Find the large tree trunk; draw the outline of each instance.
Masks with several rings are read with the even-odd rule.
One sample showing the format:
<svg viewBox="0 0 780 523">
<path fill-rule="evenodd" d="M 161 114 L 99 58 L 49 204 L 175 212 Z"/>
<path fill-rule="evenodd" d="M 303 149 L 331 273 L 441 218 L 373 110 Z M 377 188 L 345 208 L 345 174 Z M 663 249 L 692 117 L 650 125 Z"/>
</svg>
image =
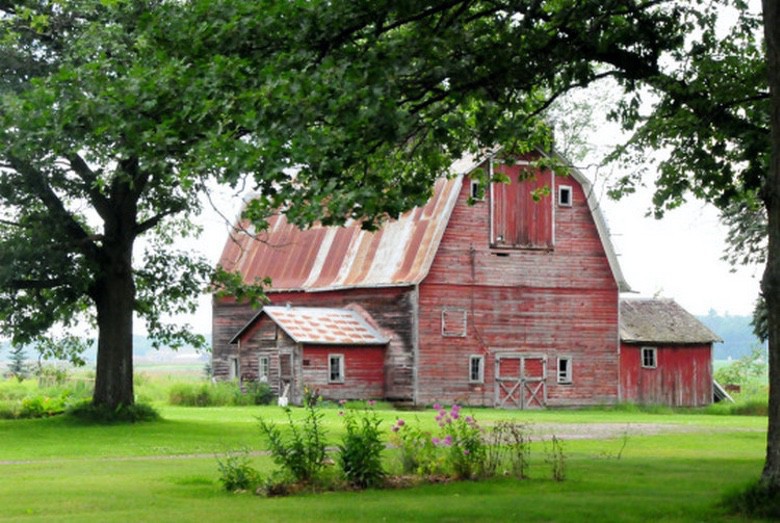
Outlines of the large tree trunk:
<svg viewBox="0 0 780 523">
<path fill-rule="evenodd" d="M 780 37 L 780 3 L 776 0 L 762 0 L 769 81 L 771 97 L 771 156 L 767 183 L 763 194 L 768 216 L 768 250 L 767 263 L 762 282 L 762 291 L 766 301 L 768 317 L 769 363 L 769 415 L 766 460 L 761 480 L 764 485 L 780 492 Z"/>
<path fill-rule="evenodd" d="M 135 302 L 135 286 L 132 267 L 133 234 L 119 234 L 118 241 L 104 243 L 105 263 L 92 290 L 92 294 L 96 307 L 98 334 L 97 367 L 93 404 L 114 409 L 121 405 L 130 405 L 134 404 L 132 351 L 133 347 L 133 314 Z M 130 233 L 134 222 L 134 216 L 117 228 Z"/>
</svg>

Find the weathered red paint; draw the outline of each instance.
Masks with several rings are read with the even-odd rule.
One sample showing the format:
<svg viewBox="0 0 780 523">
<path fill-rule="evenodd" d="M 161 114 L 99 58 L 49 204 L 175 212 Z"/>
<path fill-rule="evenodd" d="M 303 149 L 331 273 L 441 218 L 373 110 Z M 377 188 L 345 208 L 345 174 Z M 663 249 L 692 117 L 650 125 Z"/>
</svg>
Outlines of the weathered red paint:
<svg viewBox="0 0 780 523">
<path fill-rule="evenodd" d="M 642 346 L 622 343 L 621 348 L 621 382 L 623 401 L 645 404 L 657 404 L 692 407 L 709 405 L 712 401 L 713 395 L 711 344 L 693 345 L 664 345 L 656 346 L 657 368 L 642 368 L 641 353 Z"/>
<path fill-rule="evenodd" d="M 303 349 L 302 362 L 302 371 L 304 383 L 324 397 L 333 400 L 358 398 L 365 399 L 380 399 L 384 397 L 384 348 L 380 347 L 330 346 L 311 346 L 305 345 Z M 340 354 L 344 356 L 344 383 L 331 383 L 328 379 L 328 357 L 333 354 Z"/>
<path fill-rule="evenodd" d="M 554 177 L 550 171 L 540 171 L 523 164 L 496 164 L 494 168 L 495 173 L 506 176 L 512 183 L 492 183 L 490 197 L 493 202 L 491 244 L 497 248 L 536 248 L 551 249 L 553 245 L 553 211 Z"/>
<path fill-rule="evenodd" d="M 344 385 L 327 382 L 327 355 L 334 353 L 333 347 L 291 347 L 289 341 L 277 342 L 279 354 L 290 354 L 295 392 L 306 382 L 328 398 L 380 397 L 426 405 L 438 402 L 529 408 L 613 403 L 623 399 L 645 401 L 659 390 L 649 378 L 627 372 L 628 360 L 621 367 L 618 337 L 619 289 L 626 289 L 601 217 L 586 193 L 587 184 L 576 177 L 559 178 L 542 171 L 533 179 L 507 187 L 493 187 L 493 197 L 469 206 L 470 185 L 467 177 L 439 181 L 431 201 L 375 233 L 362 232 L 357 225 L 297 232 L 281 218 L 271 221 L 270 243 L 228 245 L 222 259 L 227 268 L 242 270 L 246 279 L 271 275 L 275 283 L 268 296 L 275 305 L 345 307 L 352 304 L 362 307 L 389 341 L 386 348 L 343 346 L 346 379 Z M 227 298 L 214 301 L 214 369 L 218 376 L 225 376 L 231 349 L 225 345 L 255 313 Z M 686 352 L 672 358 L 682 381 L 699 383 L 711 378 L 711 369 L 698 352 Z M 249 329 L 241 347 L 247 348 L 246 377 L 251 380 L 255 344 L 263 332 Z M 559 182 L 572 188 L 571 205 L 558 205 L 555 187 Z M 568 359 L 572 380 L 559 384 L 557 368 L 559 358 Z M 536 205 L 524 195 L 546 185 L 553 192 Z M 473 378 L 470 365 L 474 358 L 480 359 L 482 381 Z M 692 354 L 695 377 L 687 377 L 684 360 Z M 497 166 L 517 179 L 520 167 Z M 504 233 L 504 244 L 498 245 L 497 229 Z M 271 368 L 278 369 L 280 360 L 271 360 Z M 464 333 L 458 322 L 465 317 Z"/>
</svg>

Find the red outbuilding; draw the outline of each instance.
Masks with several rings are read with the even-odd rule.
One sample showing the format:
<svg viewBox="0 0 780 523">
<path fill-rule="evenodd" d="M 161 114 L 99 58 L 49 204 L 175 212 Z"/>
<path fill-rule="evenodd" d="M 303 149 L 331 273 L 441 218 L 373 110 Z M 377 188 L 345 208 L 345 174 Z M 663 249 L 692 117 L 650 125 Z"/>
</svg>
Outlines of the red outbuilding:
<svg viewBox="0 0 780 523">
<path fill-rule="evenodd" d="M 629 290 L 618 265 L 605 222 L 588 180 L 574 169 L 565 177 L 533 166 L 534 156 L 506 161 L 499 156 L 464 159 L 452 166 L 451 177 L 438 179 L 431 200 L 370 232 L 353 221 L 341 227 L 314 226 L 304 231 L 287 222 L 284 215 L 273 216 L 266 230 L 252 236 L 246 223 L 227 241 L 220 263 L 227 270 L 240 272 L 248 283 L 269 276 L 273 282 L 267 294 L 272 305 L 259 312 L 231 298 L 213 298 L 213 369 L 218 379 L 266 380 L 277 393 L 299 402 L 304 386 L 316 387 L 327 398 L 382 398 L 415 406 L 440 402 L 513 408 L 606 404 L 628 399 L 622 390 L 619 333 L 619 292 Z M 281 314 L 286 310 L 306 326 L 306 313 L 322 309 L 354 312 L 373 330 L 372 343 L 325 337 L 325 332 L 311 331 L 309 337 L 295 334 Z M 511 183 L 493 183 L 480 192 L 475 171 L 504 175 Z"/>
<path fill-rule="evenodd" d="M 712 343 L 723 341 L 693 316 L 671 299 L 623 299 L 621 303 L 621 384 L 624 401 L 646 404 L 661 404 L 673 406 L 704 406 L 713 402 Z"/>
</svg>

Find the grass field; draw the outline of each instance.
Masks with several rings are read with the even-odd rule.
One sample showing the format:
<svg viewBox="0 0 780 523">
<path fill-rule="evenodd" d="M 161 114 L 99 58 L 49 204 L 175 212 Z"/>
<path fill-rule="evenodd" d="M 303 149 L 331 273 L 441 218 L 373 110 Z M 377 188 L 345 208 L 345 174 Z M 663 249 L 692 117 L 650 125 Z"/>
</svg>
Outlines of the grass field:
<svg viewBox="0 0 780 523">
<path fill-rule="evenodd" d="M 221 490 L 215 456 L 242 446 L 258 452 L 263 448 L 256 422 L 257 415 L 282 421 L 281 410 L 275 407 L 241 407 L 207 408 L 161 407 L 163 421 L 126 426 L 83 426 L 62 418 L 0 421 L 0 521 L 442 521 L 734 521 L 717 506 L 722 495 L 759 477 L 765 448 L 766 418 L 688 414 L 655 414 L 621 411 L 508 412 L 478 409 L 473 412 L 483 424 L 507 417 L 526 422 L 538 429 L 532 453 L 531 478 L 523 482 L 509 479 L 429 485 L 410 489 L 312 494 L 269 499 L 247 493 L 233 494 Z M 552 482 L 541 439 L 554 433 L 563 437 L 567 463 L 567 481 Z M 413 413 L 380 410 L 388 429 L 397 416 L 432 426 L 433 410 Z M 335 443 L 343 428 L 336 408 L 324 410 L 327 430 Z M 266 474 L 273 469 L 270 458 L 257 452 L 251 463 Z M 392 452 L 388 452 L 388 467 L 396 466 Z"/>
</svg>

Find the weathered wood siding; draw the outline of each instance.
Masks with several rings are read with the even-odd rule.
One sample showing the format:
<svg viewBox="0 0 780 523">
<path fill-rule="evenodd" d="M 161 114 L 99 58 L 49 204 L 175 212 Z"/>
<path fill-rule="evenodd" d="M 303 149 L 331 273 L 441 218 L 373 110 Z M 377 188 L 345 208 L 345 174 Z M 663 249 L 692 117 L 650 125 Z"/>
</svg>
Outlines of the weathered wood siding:
<svg viewBox="0 0 780 523">
<path fill-rule="evenodd" d="M 493 170 L 509 178 L 511 183 L 492 183 L 489 196 L 493 201 L 492 234 L 491 243 L 496 247 L 519 248 L 553 248 L 553 211 L 554 191 L 544 194 L 555 184 L 550 171 L 540 172 L 531 177 L 527 177 L 527 166 L 519 164 L 512 165 L 496 164 Z"/>
<path fill-rule="evenodd" d="M 299 306 L 343 307 L 353 303 L 362 307 L 376 322 L 383 335 L 390 339 L 387 348 L 383 349 L 384 361 L 381 369 L 384 376 L 384 389 L 385 397 L 392 400 L 413 400 L 413 351 L 415 292 L 412 287 L 389 287 L 385 288 L 357 288 L 325 292 L 290 292 L 268 293 L 272 304 L 279 305 L 289 304 Z M 257 313 L 244 305 L 236 305 L 229 300 L 215 300 L 213 308 L 213 348 L 214 368 L 220 367 L 219 378 L 226 378 L 228 373 L 228 357 L 237 350 L 227 342 Z"/>
<path fill-rule="evenodd" d="M 622 397 L 624 401 L 645 404 L 660 404 L 672 406 L 705 406 L 711 404 L 713 399 L 712 365 L 711 344 L 678 346 L 660 345 L 656 346 L 656 368 L 642 368 L 641 355 L 641 347 L 650 345 L 632 345 L 623 343 L 621 347 L 621 375 Z"/>
<path fill-rule="evenodd" d="M 304 345 L 302 359 L 302 370 L 303 382 L 326 399 L 336 400 L 345 399 L 380 399 L 384 397 L 384 369 L 385 348 L 373 346 L 314 346 Z M 329 376 L 328 357 L 333 354 L 341 354 L 344 358 L 344 383 L 329 383 Z"/>
<path fill-rule="evenodd" d="M 493 405 L 496 397 L 495 362 L 497 353 L 541 354 L 547 361 L 546 400 L 549 406 L 580 405 L 614 402 L 618 400 L 618 289 L 581 186 L 572 178 L 559 178 L 555 181 L 572 187 L 572 206 L 566 207 L 555 205 L 554 234 L 555 242 L 552 249 L 493 249 L 490 245 L 490 198 L 471 206 L 467 204 L 469 184 L 465 182 L 429 275 L 419 287 L 420 324 L 417 402 L 456 401 L 478 405 Z M 442 336 L 442 312 L 446 310 L 464 310 L 467 316 L 467 331 L 464 337 Z M 474 355 L 484 355 L 484 384 L 469 383 L 469 358 Z M 558 384 L 556 378 L 557 357 L 571 358 L 573 380 L 571 384 Z"/>
<path fill-rule="evenodd" d="M 237 303 L 233 298 L 214 298 L 212 302 L 212 369 L 215 380 L 226 380 L 229 376 L 229 358 L 237 355 L 237 346 L 228 343 L 237 333 L 243 327 L 256 315 L 258 311 L 243 303 Z"/>
</svg>

